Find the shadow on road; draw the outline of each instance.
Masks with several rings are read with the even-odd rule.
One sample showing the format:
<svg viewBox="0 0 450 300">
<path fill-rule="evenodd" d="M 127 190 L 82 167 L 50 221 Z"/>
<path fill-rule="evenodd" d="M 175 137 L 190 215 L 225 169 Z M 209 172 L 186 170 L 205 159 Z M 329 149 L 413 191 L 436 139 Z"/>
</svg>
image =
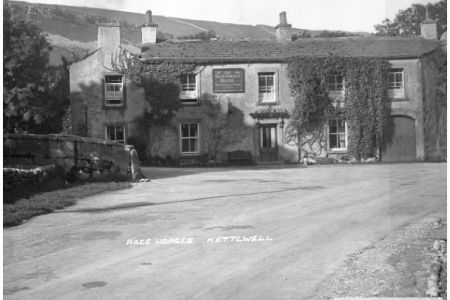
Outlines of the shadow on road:
<svg viewBox="0 0 450 300">
<path fill-rule="evenodd" d="M 216 172 L 229 172 L 247 170 L 262 170 L 293 169 L 301 169 L 305 167 L 297 164 L 274 164 L 272 165 L 264 165 L 242 166 L 216 167 L 204 167 L 190 168 L 168 167 L 142 167 L 142 170 L 145 176 L 149 179 L 157 179 L 177 177 L 181 176 L 197 174 Z"/>
<path fill-rule="evenodd" d="M 298 187 L 278 190 L 261 192 L 246 193 L 234 194 L 221 195 L 217 196 L 205 197 L 190 199 L 170 201 L 157 203 L 151 202 L 137 202 L 129 203 L 106 207 L 100 208 L 86 208 L 75 210 L 70 210 L 58 211 L 54 213 L 72 213 L 76 212 L 81 213 L 99 213 L 119 210 L 130 209 L 145 206 L 165 205 L 177 203 L 190 202 L 200 201 L 230 197 L 246 196 L 266 194 L 295 191 L 303 190 L 312 190 L 323 189 L 323 186 L 305 186 L 303 187 Z"/>
</svg>

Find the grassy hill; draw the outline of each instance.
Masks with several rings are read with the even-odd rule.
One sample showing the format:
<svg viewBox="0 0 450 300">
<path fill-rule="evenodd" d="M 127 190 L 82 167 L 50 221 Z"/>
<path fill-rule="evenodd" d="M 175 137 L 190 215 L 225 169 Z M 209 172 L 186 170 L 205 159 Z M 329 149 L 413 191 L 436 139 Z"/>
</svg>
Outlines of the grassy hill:
<svg viewBox="0 0 450 300">
<path fill-rule="evenodd" d="M 75 60 L 96 48 L 97 34 L 97 23 L 119 21 L 121 25 L 123 43 L 138 49 L 141 41 L 141 34 L 139 26 L 145 22 L 146 18 L 145 14 L 94 8 L 30 3 L 19 1 L 10 1 L 12 13 L 27 19 L 35 24 L 48 34 L 49 40 L 55 49 L 51 55 L 51 63 L 58 64 L 62 55 L 71 60 Z M 264 25 L 245 25 L 208 21 L 184 19 L 153 15 L 153 22 L 158 24 L 158 39 L 169 39 L 196 34 L 212 30 L 222 39 L 272 39 L 276 37 L 272 26 Z M 293 28 L 294 33 L 308 32 L 313 36 L 317 35 L 319 31 L 311 31 L 303 29 Z"/>
</svg>

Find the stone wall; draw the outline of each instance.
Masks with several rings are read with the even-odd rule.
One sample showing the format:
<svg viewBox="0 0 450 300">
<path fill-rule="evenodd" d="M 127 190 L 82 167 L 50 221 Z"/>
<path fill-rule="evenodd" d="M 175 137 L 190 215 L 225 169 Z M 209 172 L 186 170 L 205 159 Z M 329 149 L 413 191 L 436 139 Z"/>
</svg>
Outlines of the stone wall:
<svg viewBox="0 0 450 300">
<path fill-rule="evenodd" d="M 133 120 L 137 117 L 141 116 L 144 110 L 147 106 L 144 100 L 144 90 L 135 85 L 127 80 L 124 88 L 124 105 L 120 107 L 104 107 L 102 92 L 103 88 L 102 81 L 106 75 L 119 75 L 119 73 L 112 71 L 111 62 L 111 55 L 105 52 L 109 50 L 100 49 L 85 59 L 75 63 L 70 66 L 70 95 L 72 115 L 72 132 L 77 135 L 86 136 L 99 139 L 105 139 L 105 127 L 108 125 L 124 125 L 126 132 L 128 138 L 133 131 Z"/>
<path fill-rule="evenodd" d="M 57 165 L 63 167 L 65 174 L 70 174 L 76 171 L 82 170 L 88 173 L 94 171 L 108 174 L 131 177 L 130 158 L 130 152 L 134 147 L 103 140 L 66 135 L 45 135 L 23 134 L 8 134 L 4 136 L 3 152 L 4 150 L 4 167 L 14 167 L 25 168 L 48 165 Z"/>
<path fill-rule="evenodd" d="M 216 96 L 221 108 L 222 114 L 228 115 L 229 122 L 235 130 L 241 137 L 238 142 L 227 145 L 219 154 L 219 158 L 225 160 L 227 152 L 239 150 L 250 151 L 254 160 L 259 161 L 259 133 L 256 122 L 249 114 L 269 108 L 280 110 L 292 111 L 293 103 L 290 93 L 289 80 L 285 64 L 277 63 L 254 63 L 250 64 L 235 64 L 207 65 L 198 68 L 198 85 L 199 95 L 207 94 Z M 207 142 L 204 135 L 206 123 L 205 115 L 207 109 L 201 103 L 194 105 L 185 104 L 176 114 L 172 127 L 166 129 L 160 151 L 161 156 L 168 154 L 176 158 L 181 158 L 187 156 L 180 153 L 179 134 L 179 123 L 192 121 L 199 122 L 200 130 L 200 154 L 207 153 Z M 218 69 L 236 69 L 243 69 L 245 74 L 245 91 L 241 93 L 214 93 L 213 82 L 213 70 Z M 285 138 L 286 126 L 281 125 L 281 119 L 266 119 L 259 122 L 264 123 L 276 124 L 279 161 L 294 162 L 298 161 L 298 147 L 286 143 Z M 259 72 L 275 72 L 275 78 L 276 103 L 266 104 L 259 103 L 258 76 Z M 288 124 L 289 120 L 285 118 L 284 122 Z"/>
<path fill-rule="evenodd" d="M 391 99 L 388 103 L 391 116 L 406 116 L 415 120 L 416 140 L 416 159 L 420 161 L 424 160 L 424 127 L 423 104 L 423 90 L 421 69 L 423 66 L 419 59 L 403 59 L 399 60 L 390 60 L 391 68 L 400 68 L 404 70 L 405 97 L 401 99 Z"/>
<path fill-rule="evenodd" d="M 226 156 L 227 151 L 243 150 L 251 152 L 253 157 L 258 161 L 259 157 L 259 135 L 255 120 L 249 114 L 266 108 L 292 110 L 293 103 L 291 99 L 286 65 L 278 63 L 262 63 L 260 64 L 234 64 L 212 65 L 199 67 L 198 74 L 199 95 L 208 94 L 217 96 L 221 106 L 223 114 L 227 114 L 231 109 L 230 122 L 235 122 L 240 132 L 246 133 L 240 142 L 231 144 L 222 151 L 221 156 Z M 129 82 L 126 85 L 126 105 L 121 108 L 110 108 L 102 106 L 102 78 L 107 74 L 112 74 L 108 67 L 108 61 L 103 59 L 103 50 L 101 49 L 87 58 L 70 66 L 70 86 L 71 92 L 72 126 L 74 133 L 100 139 L 105 138 L 105 126 L 116 124 L 125 125 L 126 138 L 143 133 L 136 132 L 133 120 L 140 116 L 148 106 L 145 97 L 144 89 Z M 177 113 L 172 125 L 165 129 L 158 154 L 162 157 L 169 155 L 174 158 L 182 158 L 187 155 L 180 154 L 179 129 L 179 123 L 190 121 L 198 121 L 200 125 L 200 155 L 207 153 L 207 146 L 202 134 L 205 125 L 204 110 L 201 104 L 197 105 L 184 105 Z M 213 69 L 241 68 L 245 70 L 245 91 L 241 93 L 227 93 L 213 94 Z M 276 76 L 276 85 L 277 103 L 269 105 L 258 103 L 258 72 L 274 72 Z M 277 124 L 277 140 L 280 161 L 293 162 L 298 161 L 298 151 L 296 146 L 287 144 L 284 139 L 286 127 L 281 126 L 281 119 L 265 121 Z M 82 124 L 87 125 L 85 134 L 79 129 Z"/>
<path fill-rule="evenodd" d="M 223 114 L 229 114 L 231 123 L 238 127 L 238 132 L 245 133 L 239 142 L 230 144 L 222 149 L 222 157 L 229 151 L 242 150 L 251 152 L 256 161 L 260 160 L 258 123 L 249 114 L 269 108 L 285 110 L 290 113 L 294 105 L 290 94 L 289 81 L 287 74 L 286 65 L 278 63 L 257 63 L 255 64 L 230 64 L 201 66 L 198 70 L 198 94 L 208 94 L 217 96 Z M 126 104 L 120 108 L 107 108 L 102 105 L 102 85 L 101 81 L 105 74 L 109 74 L 108 63 L 103 57 L 103 50 L 99 50 L 86 59 L 71 65 L 70 69 L 71 83 L 72 126 L 75 134 L 81 135 L 80 124 L 86 124 L 86 135 L 95 138 L 105 138 L 105 126 L 116 124 L 125 125 L 126 137 L 143 134 L 136 131 L 133 120 L 140 116 L 148 106 L 143 89 L 129 82 L 126 85 Z M 405 86 L 405 97 L 387 102 L 392 116 L 407 116 L 415 119 L 416 150 L 417 160 L 422 160 L 442 152 L 445 135 L 441 131 L 438 138 L 433 137 L 437 132 L 433 127 L 432 120 L 446 123 L 446 116 L 434 117 L 430 119 L 430 115 L 424 116 L 423 99 L 433 99 L 433 88 L 424 91 L 424 85 L 431 86 L 423 78 L 433 77 L 432 73 L 436 70 L 426 69 L 430 62 L 425 59 L 399 59 L 390 61 L 392 68 L 404 68 Z M 201 104 L 184 105 L 177 113 L 170 127 L 165 128 L 158 151 L 153 151 L 162 157 L 169 155 L 173 158 L 182 158 L 190 155 L 180 154 L 180 123 L 191 122 L 198 122 L 200 127 L 200 156 L 208 151 L 204 135 L 206 122 Z M 226 69 L 228 68 L 237 68 L 245 70 L 245 91 L 241 93 L 213 93 L 213 69 Z M 298 148 L 286 142 L 286 126 L 290 121 L 279 119 L 263 119 L 259 124 L 276 124 L 276 135 L 279 161 L 294 162 L 298 160 Z M 258 72 L 272 72 L 276 74 L 276 86 L 277 102 L 270 105 L 264 105 L 258 102 Z M 326 145 L 319 156 L 326 157 L 337 154 L 345 156 L 346 152 L 333 153 Z M 433 111 L 438 112 L 430 101 L 427 106 Z M 429 127 L 424 129 L 424 118 Z M 427 142 L 428 150 L 424 150 Z M 328 130 L 324 135 L 328 137 Z M 421 72 L 422 67 L 425 71 Z"/>
</svg>

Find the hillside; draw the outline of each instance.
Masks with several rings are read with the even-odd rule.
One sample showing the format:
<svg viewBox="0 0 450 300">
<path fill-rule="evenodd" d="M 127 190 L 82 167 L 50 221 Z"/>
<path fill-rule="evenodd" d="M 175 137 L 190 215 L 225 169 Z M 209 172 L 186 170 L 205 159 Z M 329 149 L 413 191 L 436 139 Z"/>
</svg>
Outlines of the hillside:
<svg viewBox="0 0 450 300">
<path fill-rule="evenodd" d="M 51 43 L 55 48 L 51 55 L 51 63 L 59 64 L 61 54 L 72 61 L 85 55 L 96 48 L 97 32 L 97 22 L 119 21 L 121 25 L 123 43 L 132 47 L 139 48 L 141 39 L 141 35 L 139 26 L 145 22 L 145 14 L 94 8 L 57 5 L 39 4 L 15 1 L 10 1 L 11 8 L 14 15 L 23 17 L 32 22 L 46 32 Z M 196 34 L 213 30 L 220 39 L 272 39 L 276 36 L 272 26 L 264 25 L 245 25 L 208 21 L 184 19 L 153 15 L 153 22 L 158 24 L 158 39 L 169 39 Z M 320 31 L 311 31 L 303 29 L 293 28 L 294 33 L 308 32 L 315 37 Z"/>
</svg>

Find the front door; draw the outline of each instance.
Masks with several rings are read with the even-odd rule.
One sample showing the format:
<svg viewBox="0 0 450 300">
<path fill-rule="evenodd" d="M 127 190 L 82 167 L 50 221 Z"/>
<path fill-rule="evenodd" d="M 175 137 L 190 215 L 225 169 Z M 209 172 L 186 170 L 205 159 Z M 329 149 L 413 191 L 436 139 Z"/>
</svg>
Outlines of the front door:
<svg viewBox="0 0 450 300">
<path fill-rule="evenodd" d="M 259 130 L 260 138 L 260 157 L 261 161 L 267 162 L 271 162 L 278 161 L 278 156 L 277 133 L 277 124 L 268 124 L 266 125 L 261 125 Z"/>
<path fill-rule="evenodd" d="M 385 136 L 387 144 L 386 148 L 382 154 L 382 162 L 410 162 L 416 160 L 416 139 L 415 120 L 405 116 L 395 116 L 390 118 L 390 122 L 388 124 Z"/>
</svg>

